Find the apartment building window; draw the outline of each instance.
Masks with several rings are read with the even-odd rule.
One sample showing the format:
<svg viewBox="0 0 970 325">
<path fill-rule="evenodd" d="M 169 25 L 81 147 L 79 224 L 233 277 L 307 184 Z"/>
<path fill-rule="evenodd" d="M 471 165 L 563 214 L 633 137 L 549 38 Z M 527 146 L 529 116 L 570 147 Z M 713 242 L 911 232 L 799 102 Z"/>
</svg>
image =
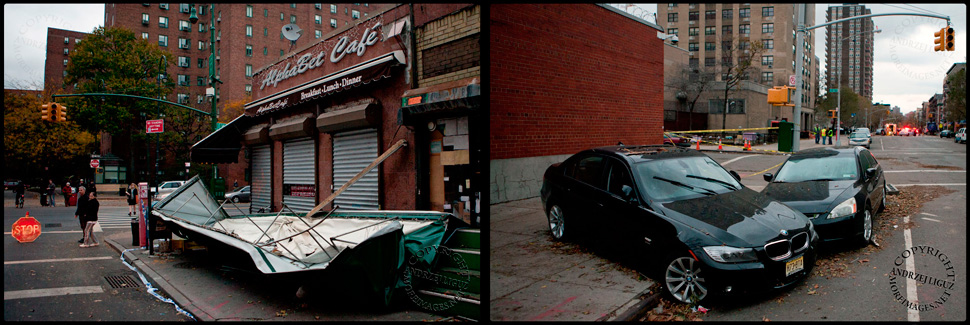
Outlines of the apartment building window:
<svg viewBox="0 0 970 325">
<path fill-rule="evenodd" d="M 251 18 L 253 17 L 253 7 L 249 5 L 247 5 L 246 8 L 246 17 Z"/>
<path fill-rule="evenodd" d="M 677 28 L 671 28 L 669 29 L 668 30 L 668 34 L 671 35 L 678 35 L 679 31 Z"/>
<path fill-rule="evenodd" d="M 199 23 L 199 32 L 201 33 L 205 33 L 206 31 L 205 27 L 206 27 L 204 23 Z"/>
<path fill-rule="evenodd" d="M 322 17 L 319 15 L 314 15 L 314 20 L 315 24 L 319 24 L 318 25 L 322 24 Z"/>
<path fill-rule="evenodd" d="M 668 3 L 668 8 L 672 8 L 677 7 L 678 4 L 676 3 Z"/>
<path fill-rule="evenodd" d="M 167 36 L 163 35 L 159 35 L 159 46 L 167 47 L 167 40 L 168 40 Z M 65 50 L 66 52 L 66 49 Z"/>
<path fill-rule="evenodd" d="M 188 103 L 189 95 L 180 93 L 179 95 L 178 93 L 178 102 L 181 104 L 186 104 Z"/>
<path fill-rule="evenodd" d="M 204 43 L 205 45 L 204 41 L 200 40 L 198 43 L 198 49 L 200 50 L 204 50 Z"/>
<path fill-rule="evenodd" d="M 280 15 L 281 22 L 282 21 L 286 20 L 285 19 L 285 14 L 281 12 Z"/>
<path fill-rule="evenodd" d="M 268 17 L 268 9 L 264 9 L 264 17 Z"/>
<path fill-rule="evenodd" d="M 739 9 L 739 17 L 742 18 L 750 18 L 750 8 L 742 8 L 744 9 Z"/>
<path fill-rule="evenodd" d="M 699 12 L 689 12 L 689 21 L 695 21 L 699 20 Z"/>
<path fill-rule="evenodd" d="M 169 8 L 167 3 L 160 3 L 159 6 L 159 8 L 164 10 L 168 10 Z"/>
<path fill-rule="evenodd" d="M 359 19 L 360 17 L 360 12 L 357 10 L 352 10 L 351 15 L 353 19 Z"/>
<path fill-rule="evenodd" d="M 748 41 L 743 41 L 739 43 L 739 49 L 742 50 L 750 50 L 750 42 Z"/>
<path fill-rule="evenodd" d="M 182 13 L 189 13 L 189 4 L 185 3 L 183 3 L 179 5 L 179 11 Z"/>
<path fill-rule="evenodd" d="M 774 16 L 774 8 L 772 7 L 763 7 L 762 10 L 762 16 L 765 17 L 769 17 Z"/>
<path fill-rule="evenodd" d="M 699 28 L 695 27 L 690 27 L 688 28 L 689 32 L 689 36 L 698 36 L 699 30 Z"/>
<path fill-rule="evenodd" d="M 729 41 L 722 41 L 722 50 L 725 51 L 730 51 L 732 48 L 732 41 L 728 40 Z"/>
<path fill-rule="evenodd" d="M 773 39 L 763 39 L 764 48 L 767 49 L 774 49 L 773 43 Z"/>
<path fill-rule="evenodd" d="M 142 38 L 147 40 L 149 37 L 149 33 L 145 32 L 144 32 L 142 33 L 141 34 Z"/>
<path fill-rule="evenodd" d="M 197 63 L 198 61 L 198 68 L 203 68 L 204 66 L 204 59 L 202 58 L 198 58 Z"/>
<path fill-rule="evenodd" d="M 773 33 L 774 30 L 773 23 L 763 23 L 762 26 L 762 33 Z"/>
<path fill-rule="evenodd" d="M 699 47 L 699 44 L 697 43 L 689 43 L 689 51 L 698 51 Z"/>
<path fill-rule="evenodd" d="M 67 55 L 69 54 L 69 50 L 68 48 L 64 48 L 63 53 L 65 54 L 63 55 Z"/>
<path fill-rule="evenodd" d="M 148 25 L 150 21 L 150 17 L 149 14 L 145 13 L 143 13 L 142 16 L 142 24 L 144 25 Z"/>
<path fill-rule="evenodd" d="M 668 13 L 667 21 L 670 22 L 678 22 L 678 13 Z"/>
<path fill-rule="evenodd" d="M 252 85 L 250 84 L 246 84 L 244 89 L 248 96 L 252 91 Z"/>
<path fill-rule="evenodd" d="M 181 86 L 188 86 L 188 76 L 179 74 L 178 77 L 178 84 Z M 182 95 L 178 96 L 181 97 L 181 96 Z"/>
<path fill-rule="evenodd" d="M 712 67 L 716 65 L 716 59 L 714 58 L 705 58 L 705 66 L 708 67 Z"/>
<path fill-rule="evenodd" d="M 68 59 L 64 59 L 63 61 L 63 65 L 66 66 L 67 66 L 68 62 Z"/>
<path fill-rule="evenodd" d="M 336 19 L 332 19 L 334 18 L 330 19 L 330 23 L 331 27 L 335 28 L 337 27 L 337 23 Z"/>
<path fill-rule="evenodd" d="M 317 3 L 315 4 L 314 5 L 315 9 L 320 10 L 322 8 L 322 4 L 321 3 Z"/>
<path fill-rule="evenodd" d="M 190 63 L 189 62 L 189 57 L 181 56 L 178 57 L 177 65 L 180 67 L 189 67 Z"/>
<path fill-rule="evenodd" d="M 331 4 L 330 7 L 330 12 L 334 14 L 338 13 L 337 12 L 337 5 L 335 4 Z"/>
<path fill-rule="evenodd" d="M 166 17 L 159 17 L 159 27 L 163 28 L 167 28 L 169 19 Z"/>
<path fill-rule="evenodd" d="M 726 9 L 722 10 L 722 19 L 732 19 L 733 17 L 733 9 Z"/>
<path fill-rule="evenodd" d="M 769 55 L 765 56 L 762 56 L 762 58 L 761 62 L 763 66 L 773 66 L 773 56 Z"/>
<path fill-rule="evenodd" d="M 251 57 L 253 53 L 253 50 L 252 45 L 247 44 L 246 47 L 246 56 Z"/>
<path fill-rule="evenodd" d="M 188 39 L 183 38 L 179 37 L 179 48 L 182 49 L 189 49 L 190 40 Z"/>
<path fill-rule="evenodd" d="M 280 56 L 281 58 L 284 54 L 284 50 L 281 49 L 280 52 Z"/>
<path fill-rule="evenodd" d="M 713 51 L 717 48 L 715 48 L 715 43 L 713 42 L 706 42 L 705 45 L 705 50 L 709 51 Z"/>
<path fill-rule="evenodd" d="M 245 72 L 246 77 L 252 77 L 252 65 L 247 64 L 245 67 Z"/>
<path fill-rule="evenodd" d="M 741 24 L 743 25 L 739 25 L 739 33 L 742 34 L 750 34 L 750 25 L 748 24 Z"/>
<path fill-rule="evenodd" d="M 295 9 L 296 7 L 296 3 L 291 3 L 290 7 Z"/>
<path fill-rule="evenodd" d="M 264 47 L 263 53 L 265 57 L 268 53 L 267 48 L 268 47 Z"/>
<path fill-rule="evenodd" d="M 189 21 L 181 20 L 179 22 L 179 30 L 184 31 L 191 31 L 191 27 Z"/>
<path fill-rule="evenodd" d="M 716 31 L 716 27 L 712 26 L 708 26 L 706 27 L 705 28 L 705 35 L 715 35 Z"/>
<path fill-rule="evenodd" d="M 296 23 L 296 17 L 295 15 L 291 15 L 290 20 L 291 23 Z"/>
<path fill-rule="evenodd" d="M 247 37 L 251 37 L 253 36 L 252 29 L 252 25 L 246 25 L 246 35 Z"/>
<path fill-rule="evenodd" d="M 322 31 L 318 30 L 315 30 L 315 38 L 318 39 L 322 37 Z"/>
<path fill-rule="evenodd" d="M 265 28 L 264 26 L 264 36 L 268 36 L 268 28 Z"/>
<path fill-rule="evenodd" d="M 770 84 L 773 83 L 773 72 L 762 72 L 762 83 L 766 83 Z"/>
<path fill-rule="evenodd" d="M 699 63 L 699 59 L 697 58 L 690 58 L 689 61 L 689 66 L 692 67 L 697 67 Z"/>
<path fill-rule="evenodd" d="M 204 78 L 200 76 L 198 77 L 197 78 L 197 86 L 204 86 Z"/>
</svg>

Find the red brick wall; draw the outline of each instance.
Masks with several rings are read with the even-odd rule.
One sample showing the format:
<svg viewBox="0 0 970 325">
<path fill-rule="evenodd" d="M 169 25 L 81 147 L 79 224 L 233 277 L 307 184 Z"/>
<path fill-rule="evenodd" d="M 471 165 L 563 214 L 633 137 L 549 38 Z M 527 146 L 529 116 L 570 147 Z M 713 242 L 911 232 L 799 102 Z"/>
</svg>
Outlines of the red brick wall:
<svg viewBox="0 0 970 325">
<path fill-rule="evenodd" d="M 74 50 L 77 39 L 84 39 L 89 33 L 52 28 L 48 28 L 45 69 L 44 88 L 48 90 L 53 89 L 57 90 L 66 89 L 68 94 L 74 91 L 73 85 L 64 86 L 63 81 L 64 79 L 63 74 L 67 67 L 62 62 L 70 56 L 64 54 L 63 49 L 68 48 L 69 52 Z M 68 37 L 68 44 L 64 43 L 64 37 Z"/>
<path fill-rule="evenodd" d="M 596 5 L 588 4 L 554 5 L 502 5 L 491 5 L 490 23 L 490 159 L 501 159 L 574 153 L 587 148 L 616 144 L 619 140 L 626 144 L 658 144 L 662 143 L 663 57 L 662 41 L 656 37 L 658 30 Z"/>
</svg>

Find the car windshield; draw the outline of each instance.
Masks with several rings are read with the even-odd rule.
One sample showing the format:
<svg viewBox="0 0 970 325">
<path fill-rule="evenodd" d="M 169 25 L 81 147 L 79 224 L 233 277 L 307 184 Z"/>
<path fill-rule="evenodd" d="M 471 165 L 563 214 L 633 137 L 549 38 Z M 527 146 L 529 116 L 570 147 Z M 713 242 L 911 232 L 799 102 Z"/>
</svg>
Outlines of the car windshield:
<svg viewBox="0 0 970 325">
<path fill-rule="evenodd" d="M 813 156 L 811 157 L 792 157 L 782 166 L 773 182 L 787 182 L 791 183 L 815 180 L 853 180 L 857 178 L 859 174 L 854 156 Z"/>
<path fill-rule="evenodd" d="M 855 132 L 857 133 L 854 133 L 850 134 L 850 138 L 868 138 L 869 136 L 865 133 Z"/>
<path fill-rule="evenodd" d="M 719 194 L 740 189 L 741 185 L 722 167 L 709 157 L 683 157 L 685 158 L 662 159 L 645 162 L 636 165 L 636 172 L 641 190 L 652 200 L 663 202 L 676 201 L 699 196 Z"/>
</svg>

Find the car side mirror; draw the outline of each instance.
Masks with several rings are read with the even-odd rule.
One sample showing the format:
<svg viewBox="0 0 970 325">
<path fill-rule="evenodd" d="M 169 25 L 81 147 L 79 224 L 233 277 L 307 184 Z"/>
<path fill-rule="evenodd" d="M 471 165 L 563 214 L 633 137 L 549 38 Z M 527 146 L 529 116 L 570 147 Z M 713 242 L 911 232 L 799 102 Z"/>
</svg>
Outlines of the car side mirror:
<svg viewBox="0 0 970 325">
<path fill-rule="evenodd" d="M 772 182 L 771 181 L 773 177 L 773 174 L 771 173 L 765 173 L 764 175 L 763 173 L 764 180 L 768 182 Z"/>
<path fill-rule="evenodd" d="M 735 171 L 730 169 L 729 174 L 738 181 L 740 181 L 740 175 Z"/>
<path fill-rule="evenodd" d="M 870 168 L 869 167 L 866 171 L 866 175 L 867 179 L 870 178 L 874 177 L 876 174 L 877 169 L 874 167 Z"/>
</svg>

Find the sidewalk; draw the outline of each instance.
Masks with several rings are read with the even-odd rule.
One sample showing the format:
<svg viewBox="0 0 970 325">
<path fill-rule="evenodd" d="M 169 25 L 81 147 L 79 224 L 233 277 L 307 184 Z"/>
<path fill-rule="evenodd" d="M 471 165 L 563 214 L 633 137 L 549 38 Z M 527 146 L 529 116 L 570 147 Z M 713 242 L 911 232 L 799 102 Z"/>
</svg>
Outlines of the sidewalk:
<svg viewBox="0 0 970 325">
<path fill-rule="evenodd" d="M 717 150 L 718 146 L 717 143 L 712 144 L 707 142 L 702 142 L 700 146 L 700 151 L 711 152 L 725 152 L 742 153 L 765 154 L 788 154 L 778 152 L 778 143 L 760 144 L 751 143 L 752 151 L 747 151 L 743 150 L 743 145 L 739 146 L 722 142 L 722 150 Z M 819 144 L 816 144 L 813 137 L 806 139 L 801 139 L 799 143 L 799 150 L 801 150 L 818 147 L 822 147 L 821 140 Z M 823 145 L 830 147 L 839 143 L 846 146 L 848 143 L 847 135 L 841 135 L 838 143 L 833 136 L 832 141 L 833 145 Z M 697 143 L 692 143 L 689 148 L 696 149 L 697 147 Z"/>
<path fill-rule="evenodd" d="M 494 321 L 514 320 L 519 321 L 576 321 L 621 320 L 651 302 L 649 289 L 655 283 L 649 279 L 640 277 L 636 272 L 604 258 L 591 253 L 576 244 L 555 242 L 549 233 L 547 220 L 541 206 L 541 200 L 537 197 L 528 199 L 503 203 L 490 206 L 490 319 Z"/>
</svg>

